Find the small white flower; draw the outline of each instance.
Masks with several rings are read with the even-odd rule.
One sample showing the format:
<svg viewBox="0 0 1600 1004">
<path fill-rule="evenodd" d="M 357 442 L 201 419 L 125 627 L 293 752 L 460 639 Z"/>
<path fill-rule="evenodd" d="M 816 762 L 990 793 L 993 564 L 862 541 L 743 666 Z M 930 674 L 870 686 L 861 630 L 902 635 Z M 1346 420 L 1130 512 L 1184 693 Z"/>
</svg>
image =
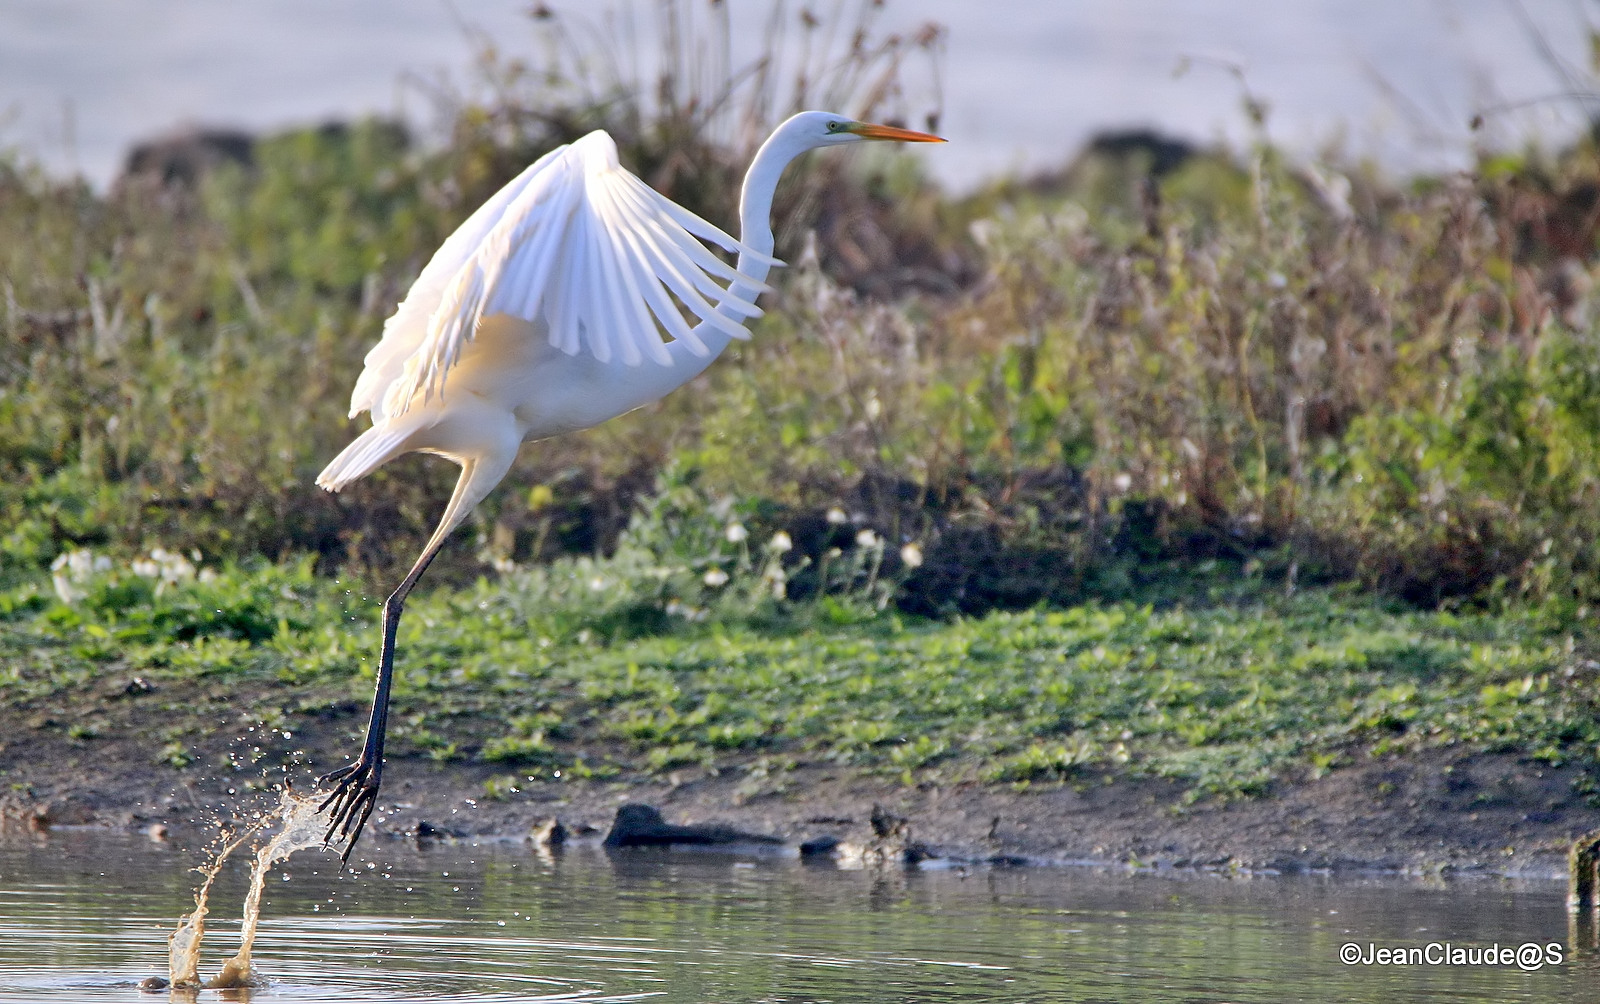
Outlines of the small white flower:
<svg viewBox="0 0 1600 1004">
<path fill-rule="evenodd" d="M 869 419 L 876 420 L 881 414 L 882 407 L 879 400 L 876 396 L 872 396 L 867 400 L 865 408 L 866 412 Z"/>
<path fill-rule="evenodd" d="M 704 620 L 709 612 L 704 609 L 693 606 L 674 599 L 669 602 L 666 607 L 666 613 L 670 616 L 679 616 L 690 622 Z"/>
<path fill-rule="evenodd" d="M 740 543 L 746 540 L 748 536 L 748 530 L 740 523 L 736 522 L 728 525 L 725 532 L 726 539 L 732 543 Z"/>
<path fill-rule="evenodd" d="M 922 565 L 924 560 L 923 553 L 919 545 L 913 542 L 903 546 L 900 552 L 901 561 L 909 568 L 916 568 Z"/>
<path fill-rule="evenodd" d="M 865 548 L 876 547 L 879 543 L 879 539 L 875 532 L 869 528 L 863 528 L 856 536 L 856 542 L 858 546 Z"/>
<path fill-rule="evenodd" d="M 151 550 L 148 558 L 131 560 L 129 569 L 138 576 L 157 580 L 156 595 L 162 595 L 168 587 L 193 580 L 196 574 L 195 566 L 180 553 L 170 551 L 158 545 Z"/>
<path fill-rule="evenodd" d="M 728 574 L 720 568 L 713 568 L 704 573 L 703 579 L 704 583 L 709 587 L 716 588 L 726 584 L 729 580 Z"/>
<path fill-rule="evenodd" d="M 1115 475 L 1112 480 L 1113 487 L 1119 492 L 1126 492 L 1130 489 L 1132 482 L 1131 476 L 1124 471 Z"/>
<path fill-rule="evenodd" d="M 604 589 L 606 584 L 603 577 L 596 575 L 589 580 L 589 588 L 593 591 L 600 591 Z"/>
<path fill-rule="evenodd" d="M 87 548 L 59 554 L 51 563 L 53 588 L 62 602 L 70 604 L 87 597 L 87 589 L 79 588 L 96 574 L 110 571 L 111 563 L 109 557 L 93 555 Z"/>
<path fill-rule="evenodd" d="M 825 555 L 828 559 L 835 559 L 841 557 L 843 552 L 839 547 L 833 547 L 828 549 Z"/>
<path fill-rule="evenodd" d="M 66 604 L 73 604 L 84 598 L 88 594 L 84 590 L 77 588 L 66 574 L 57 573 L 52 575 L 52 584 L 59 599 Z"/>
<path fill-rule="evenodd" d="M 786 531 L 778 531 L 771 539 L 768 544 L 768 548 L 777 553 L 785 553 L 793 549 L 793 543 L 791 537 Z"/>
<path fill-rule="evenodd" d="M 838 525 L 843 524 L 848 522 L 848 515 L 840 508 L 836 507 L 832 507 L 827 510 L 826 519 L 829 524 Z"/>
</svg>

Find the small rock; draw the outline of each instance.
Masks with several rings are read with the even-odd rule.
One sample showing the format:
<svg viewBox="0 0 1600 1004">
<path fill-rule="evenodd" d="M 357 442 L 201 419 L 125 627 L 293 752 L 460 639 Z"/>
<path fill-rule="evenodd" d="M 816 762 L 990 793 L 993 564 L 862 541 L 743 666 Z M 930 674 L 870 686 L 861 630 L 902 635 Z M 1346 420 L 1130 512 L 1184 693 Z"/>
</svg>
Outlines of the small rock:
<svg viewBox="0 0 1600 1004">
<path fill-rule="evenodd" d="M 666 846 L 674 844 L 711 845 L 748 843 L 782 844 L 781 838 L 763 834 L 750 833 L 720 824 L 699 824 L 679 825 L 666 823 L 656 807 L 630 802 L 619 807 L 611 829 L 603 843 L 608 847 L 645 846 Z"/>
<path fill-rule="evenodd" d="M 814 857 L 833 857 L 837 855 L 841 841 L 839 837 L 832 835 L 825 835 L 800 843 L 799 851 L 801 858 Z"/>
<path fill-rule="evenodd" d="M 870 818 L 870 823 L 876 838 L 880 840 L 887 840 L 899 837 L 904 838 L 909 831 L 909 821 L 905 818 L 891 813 L 880 805 L 874 804 Z"/>
<path fill-rule="evenodd" d="M 419 820 L 408 835 L 418 844 L 433 841 L 446 841 L 462 839 L 463 833 L 438 826 L 425 820 Z"/>
<path fill-rule="evenodd" d="M 528 835 L 528 840 L 536 846 L 547 847 L 557 847 L 563 845 L 569 837 L 569 832 L 559 819 L 553 817 L 535 824 Z"/>
<path fill-rule="evenodd" d="M 938 856 L 927 844 L 919 842 L 907 842 L 901 853 L 902 862 L 907 865 L 914 865 Z"/>
<path fill-rule="evenodd" d="M 111 688 L 107 693 L 108 697 L 113 698 L 138 696 L 150 693 L 155 690 L 155 686 L 142 677 L 135 676 L 122 682 L 121 685 L 113 684 Z"/>
<path fill-rule="evenodd" d="M 874 805 L 870 819 L 874 838 L 863 851 L 863 862 L 874 865 L 886 865 L 896 863 L 904 865 L 913 865 L 938 856 L 929 846 L 913 839 L 909 819 L 894 814 L 878 805 Z"/>
<path fill-rule="evenodd" d="M 141 991 L 148 992 L 156 992 L 168 989 L 171 985 L 166 978 L 158 976 L 152 976 L 138 982 L 138 987 Z"/>
</svg>

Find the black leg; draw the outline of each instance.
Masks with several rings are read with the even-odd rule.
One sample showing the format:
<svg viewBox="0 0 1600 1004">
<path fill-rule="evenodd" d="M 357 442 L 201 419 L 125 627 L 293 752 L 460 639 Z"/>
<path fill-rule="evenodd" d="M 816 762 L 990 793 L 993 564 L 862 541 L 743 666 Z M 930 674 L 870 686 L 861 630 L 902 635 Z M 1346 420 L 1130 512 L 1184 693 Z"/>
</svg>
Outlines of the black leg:
<svg viewBox="0 0 1600 1004">
<path fill-rule="evenodd" d="M 457 460 L 463 468 L 451 499 L 432 538 L 401 584 L 384 604 L 381 649 L 372 709 L 361 755 L 356 762 L 319 778 L 319 783 L 333 783 L 333 789 L 319 806 L 319 812 L 332 808 L 331 819 L 324 838 L 325 845 L 338 839 L 346 842 L 341 857 L 346 864 L 374 808 L 380 788 L 397 630 L 406 599 L 449 535 L 485 495 L 503 477 L 515 457 L 520 438 L 507 435 L 498 451 Z"/>
<path fill-rule="evenodd" d="M 319 812 L 332 807 L 331 821 L 324 837 L 325 845 L 338 839 L 346 842 L 341 858 L 346 864 L 375 806 L 380 787 L 397 628 L 406 598 L 437 552 L 443 539 L 432 541 L 398 588 L 385 602 L 379 665 L 372 708 L 362 753 L 356 762 L 318 778 L 319 784 L 334 783 L 334 788 L 319 807 Z"/>
</svg>

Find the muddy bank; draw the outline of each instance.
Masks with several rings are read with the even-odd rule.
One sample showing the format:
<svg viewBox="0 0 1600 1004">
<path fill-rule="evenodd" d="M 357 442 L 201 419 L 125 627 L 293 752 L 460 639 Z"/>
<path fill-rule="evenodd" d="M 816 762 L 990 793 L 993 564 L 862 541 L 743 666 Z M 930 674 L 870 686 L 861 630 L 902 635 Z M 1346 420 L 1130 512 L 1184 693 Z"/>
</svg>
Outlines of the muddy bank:
<svg viewBox="0 0 1600 1004">
<path fill-rule="evenodd" d="M 1313 870 L 1564 876 L 1566 848 L 1577 835 L 1600 828 L 1600 811 L 1573 789 L 1576 772 L 1501 754 L 1460 754 L 1437 750 L 1407 757 L 1369 759 L 1314 780 L 1281 785 L 1268 796 L 1217 804 L 1186 804 L 1176 784 L 1089 776 L 1070 783 L 1031 786 L 904 784 L 831 766 L 803 765 L 754 790 L 745 774 L 684 771 L 665 779 L 526 783 L 485 798 L 485 781 L 505 774 L 480 765 L 401 759 L 390 762 L 368 853 L 389 839 L 525 838 L 556 819 L 575 839 L 598 841 L 606 835 L 621 804 L 655 805 L 672 825 L 714 824 L 779 838 L 788 846 L 835 837 L 845 847 L 871 845 L 873 808 L 906 820 L 905 840 L 931 856 L 1004 865 L 1090 863 L 1292 872 Z M 38 829 L 62 826 L 163 827 L 177 838 L 271 799 L 260 771 L 161 770 L 138 766 L 149 759 L 122 756 L 106 742 L 91 755 L 31 744 L 0 749 L 6 787 L 0 803 L 9 827 Z M 308 784 L 310 770 L 300 771 L 296 784 Z"/>
</svg>

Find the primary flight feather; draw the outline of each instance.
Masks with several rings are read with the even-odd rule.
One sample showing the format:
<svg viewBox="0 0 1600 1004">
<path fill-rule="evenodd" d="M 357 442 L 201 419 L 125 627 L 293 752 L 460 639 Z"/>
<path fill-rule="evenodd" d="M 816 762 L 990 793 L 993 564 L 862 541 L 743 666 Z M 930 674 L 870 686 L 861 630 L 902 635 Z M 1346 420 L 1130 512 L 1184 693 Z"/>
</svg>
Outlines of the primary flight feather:
<svg viewBox="0 0 1600 1004">
<path fill-rule="evenodd" d="M 686 339 L 702 355 L 709 352 L 666 294 L 670 292 L 696 316 L 739 338 L 748 336 L 741 324 L 720 313 L 704 297 L 713 296 L 743 318 L 761 315 L 753 302 L 729 295 L 724 285 L 739 276 L 737 271 L 709 253 L 696 237 L 776 265 L 777 260 L 743 245 L 719 229 L 654 192 L 620 166 L 614 141 L 600 130 L 539 159 L 480 208 L 440 247 L 385 328 L 383 340 L 370 352 L 351 399 L 351 417 L 372 409 L 375 419 L 404 412 L 419 393 L 426 399 L 437 393 L 485 314 L 499 313 L 544 325 L 551 343 L 571 356 L 585 347 L 602 363 L 618 351 L 627 365 L 638 365 L 646 355 L 664 366 L 672 362 L 654 320 L 674 338 Z"/>
</svg>

